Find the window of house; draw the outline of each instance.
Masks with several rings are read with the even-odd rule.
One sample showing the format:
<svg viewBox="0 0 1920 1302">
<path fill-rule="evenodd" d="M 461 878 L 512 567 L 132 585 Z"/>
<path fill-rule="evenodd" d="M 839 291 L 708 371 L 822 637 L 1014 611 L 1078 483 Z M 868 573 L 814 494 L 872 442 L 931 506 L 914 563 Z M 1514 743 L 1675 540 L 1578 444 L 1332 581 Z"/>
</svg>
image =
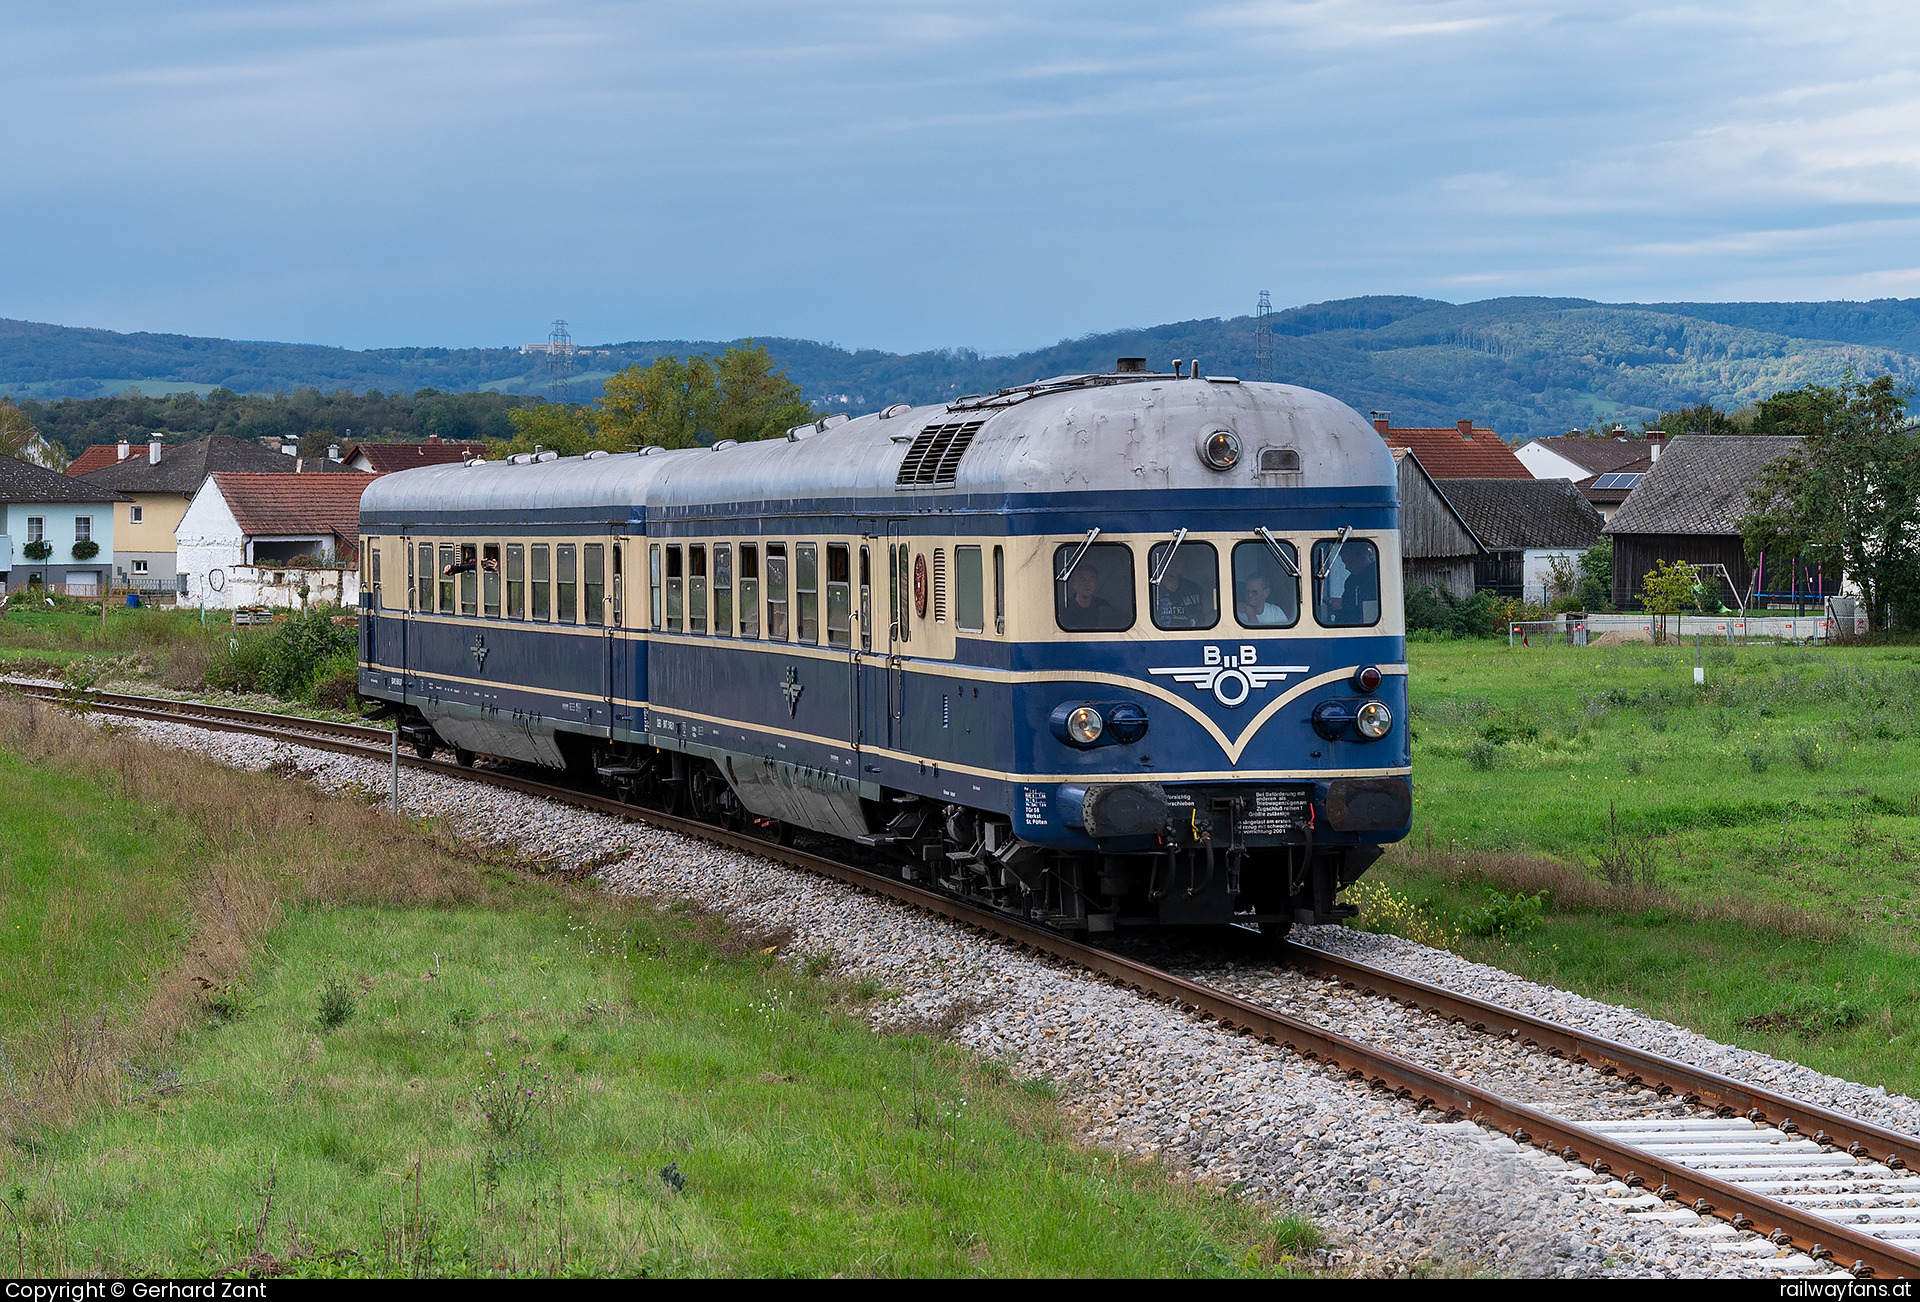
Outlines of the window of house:
<svg viewBox="0 0 1920 1302">
<path fill-rule="evenodd" d="M 961 546 L 955 548 L 955 603 L 957 628 L 962 632 L 984 633 L 984 572 L 982 548 L 975 546 Z"/>
<path fill-rule="evenodd" d="M 827 628 L 829 646 L 847 648 L 851 646 L 851 570 L 849 546 L 845 544 L 827 544 Z"/>
<path fill-rule="evenodd" d="M 483 544 L 480 576 L 482 587 L 483 611 L 486 617 L 499 618 L 501 611 L 502 582 L 501 563 L 501 550 L 499 544 Z"/>
<path fill-rule="evenodd" d="M 536 621 L 548 622 L 551 618 L 550 579 L 550 546 L 546 544 L 532 544 L 530 550 L 531 618 Z"/>
<path fill-rule="evenodd" d="M 506 548 L 505 577 L 506 618 L 520 620 L 525 618 L 525 550 L 523 544 L 508 544 Z"/>
<path fill-rule="evenodd" d="M 455 613 L 455 578 L 452 572 L 456 562 L 456 550 L 452 544 L 441 544 L 439 548 L 439 612 L 450 614 Z"/>
<path fill-rule="evenodd" d="M 555 564 L 556 612 L 558 622 L 570 624 L 578 623 L 578 565 L 577 548 L 575 544 L 556 544 Z"/>
<path fill-rule="evenodd" d="M 28 516 L 27 521 L 28 542 L 38 542 L 44 540 L 44 517 L 34 516 Z"/>
<path fill-rule="evenodd" d="M 606 621 L 606 608 L 605 544 L 591 543 L 582 546 L 582 562 L 584 597 L 583 601 L 585 621 L 588 625 L 603 626 Z"/>
<path fill-rule="evenodd" d="M 758 564 L 758 544 L 741 544 L 739 551 L 739 571 L 738 592 L 740 637 L 756 639 L 760 636 L 760 578 Z"/>
<path fill-rule="evenodd" d="M 136 576 L 145 576 L 149 573 L 148 562 L 143 560 L 134 560 L 132 563 L 132 573 Z"/>
<path fill-rule="evenodd" d="M 138 524 L 143 523 L 144 517 L 143 510 L 143 506 L 136 504 L 129 506 L 129 522 L 133 524 Z"/>
<path fill-rule="evenodd" d="M 766 562 L 767 613 L 768 636 L 771 640 L 786 641 L 789 635 L 788 584 L 788 560 L 786 544 L 768 544 Z"/>
<path fill-rule="evenodd" d="M 1316 542 L 1312 551 L 1314 584 L 1315 619 L 1324 627 L 1362 627 L 1377 624 L 1380 618 L 1379 566 L 1378 549 L 1371 540 L 1350 537 L 1343 545 L 1331 539 Z"/>
<path fill-rule="evenodd" d="M 795 545 L 795 595 L 797 608 L 795 622 L 796 641 L 817 645 L 819 639 L 818 544 L 801 543 Z"/>
<path fill-rule="evenodd" d="M 1148 561 L 1149 577 L 1158 575 L 1158 582 L 1151 583 L 1150 602 L 1154 627 L 1168 630 L 1213 628 L 1219 621 L 1218 555 L 1210 543 L 1183 540 L 1177 547 L 1171 542 L 1158 543 L 1150 549 Z"/>
<path fill-rule="evenodd" d="M 91 515 L 74 517 L 74 540 L 78 542 L 91 540 Z"/>
<path fill-rule="evenodd" d="M 726 544 L 717 544 L 713 546 L 712 604 L 712 629 L 715 635 L 731 637 L 733 622 L 733 596 L 732 547 Z"/>
<path fill-rule="evenodd" d="M 688 596 L 687 625 L 689 633 L 704 634 L 707 630 L 707 598 L 708 594 L 707 549 L 706 545 L 690 545 L 688 549 Z"/>
<path fill-rule="evenodd" d="M 1097 543 L 1090 546 L 1076 542 L 1057 546 L 1053 557 L 1057 624 L 1064 631 L 1124 631 L 1134 624 L 1134 566 L 1131 548 L 1122 543 Z M 1064 581 L 1057 576 L 1067 570 Z"/>
<path fill-rule="evenodd" d="M 682 632 L 684 627 L 684 592 L 685 584 L 682 548 L 676 544 L 666 547 L 666 629 L 671 632 Z"/>
</svg>

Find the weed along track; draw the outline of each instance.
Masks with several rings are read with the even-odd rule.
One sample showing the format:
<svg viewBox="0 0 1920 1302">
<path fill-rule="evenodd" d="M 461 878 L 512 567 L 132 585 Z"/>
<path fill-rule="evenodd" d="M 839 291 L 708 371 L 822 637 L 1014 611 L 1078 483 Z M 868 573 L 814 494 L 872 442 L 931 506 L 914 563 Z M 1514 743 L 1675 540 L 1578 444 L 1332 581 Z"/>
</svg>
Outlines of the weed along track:
<svg viewBox="0 0 1920 1302">
<path fill-rule="evenodd" d="M 1801 1274 L 1837 1270 L 1883 1278 L 1920 1275 L 1920 1180 L 1905 1168 L 1920 1158 L 1920 1140 L 1808 1103 L 1521 1012 L 1301 947 L 1291 946 L 1297 977 L 1243 968 L 1225 979 L 1183 975 L 1043 930 L 833 859 L 496 769 L 467 769 L 402 754 L 405 768 L 510 790 L 693 838 L 853 886 L 866 894 L 1013 944 L 1036 958 L 1054 959 L 1192 1016 L 1183 1035 L 1201 1035 L 1208 1026 L 1260 1044 L 1267 1076 L 1295 1082 L 1314 1073 L 1369 1087 L 1379 1116 L 1412 1117 L 1425 1144 L 1398 1160 L 1437 1163 L 1463 1143 L 1521 1154 L 1538 1177 L 1633 1225 L 1633 1233 L 1677 1245 L 1672 1273 L 1692 1273 L 1704 1260 L 1740 1273 Z M 155 699 L 89 692 L 96 713 L 245 735 L 383 764 L 391 762 L 388 731 Z M 1581 1091 L 1490 1055 L 1530 1055 L 1594 1078 L 1625 1107 L 1568 1101 Z M 1192 1135 L 1231 1103 L 1206 1097 L 1176 1102 L 1185 1109 L 1172 1133 Z M 1368 1003 L 1393 1000 L 1395 1016 L 1425 1024 L 1422 1030 L 1330 1008 L 1357 992 Z M 1240 1120 L 1247 1158 L 1279 1123 Z M 1243 1067 L 1244 1047 L 1210 1070 L 1229 1081 Z M 1283 983 L 1318 977 L 1318 1005 Z M 1389 1210 L 1368 1204 L 1367 1220 L 1389 1226 Z M 1328 1161 L 1364 1165 L 1365 1157 L 1335 1151 Z M 20 685 L 19 691 L 58 698 L 58 689 Z"/>
</svg>

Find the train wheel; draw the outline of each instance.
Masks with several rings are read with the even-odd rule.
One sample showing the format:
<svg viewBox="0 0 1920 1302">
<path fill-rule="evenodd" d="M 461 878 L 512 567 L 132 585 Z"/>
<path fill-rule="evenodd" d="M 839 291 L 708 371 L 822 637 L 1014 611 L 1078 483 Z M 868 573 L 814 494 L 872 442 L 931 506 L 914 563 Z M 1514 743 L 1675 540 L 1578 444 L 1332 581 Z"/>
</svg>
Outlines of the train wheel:
<svg viewBox="0 0 1920 1302">
<path fill-rule="evenodd" d="M 455 745 L 454 752 L 456 763 L 463 768 L 472 768 L 475 760 L 475 753 Z"/>
<path fill-rule="evenodd" d="M 416 755 L 423 760 L 431 760 L 435 749 L 431 742 L 418 741 L 413 744 Z"/>
<path fill-rule="evenodd" d="M 748 816 L 741 830 L 754 837 L 779 846 L 791 845 L 794 833 L 793 825 L 781 820 Z"/>
</svg>

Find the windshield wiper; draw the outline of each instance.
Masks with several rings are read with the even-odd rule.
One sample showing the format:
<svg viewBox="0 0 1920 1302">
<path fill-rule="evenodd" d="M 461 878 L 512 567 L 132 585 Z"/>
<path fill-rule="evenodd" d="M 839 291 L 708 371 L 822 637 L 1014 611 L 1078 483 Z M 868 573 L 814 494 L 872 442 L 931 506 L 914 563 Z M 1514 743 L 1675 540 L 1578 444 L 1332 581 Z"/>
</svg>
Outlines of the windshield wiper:
<svg viewBox="0 0 1920 1302">
<path fill-rule="evenodd" d="M 1078 565 L 1101 532 L 1101 528 L 1095 527 L 1089 530 L 1084 540 L 1056 576 L 1056 582 L 1064 583 L 1069 579 Z"/>
<path fill-rule="evenodd" d="M 1352 531 L 1352 526 L 1343 526 L 1340 531 L 1335 546 L 1328 551 L 1325 561 L 1318 569 L 1315 575 L 1316 581 L 1324 581 L 1329 573 L 1334 562 L 1344 547 Z"/>
<path fill-rule="evenodd" d="M 1288 555 L 1286 550 L 1268 528 L 1259 525 L 1255 531 L 1289 575 L 1297 580 L 1300 576 L 1299 571 L 1293 559 Z"/>
<path fill-rule="evenodd" d="M 1184 527 L 1180 527 L 1176 532 L 1170 545 L 1163 555 L 1157 571 L 1150 575 L 1150 586 L 1155 588 L 1159 587 L 1172 564 L 1173 560 L 1189 531 Z"/>
</svg>

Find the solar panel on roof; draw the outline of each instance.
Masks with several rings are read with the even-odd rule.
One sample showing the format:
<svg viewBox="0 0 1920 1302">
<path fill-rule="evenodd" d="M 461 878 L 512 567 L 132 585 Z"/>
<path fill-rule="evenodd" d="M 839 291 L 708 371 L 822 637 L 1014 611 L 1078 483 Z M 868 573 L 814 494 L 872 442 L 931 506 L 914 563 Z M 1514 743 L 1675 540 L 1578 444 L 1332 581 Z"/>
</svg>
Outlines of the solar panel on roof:
<svg viewBox="0 0 1920 1302">
<path fill-rule="evenodd" d="M 1635 487 L 1645 472 L 1610 472 L 1597 477 L 1592 486 L 1596 489 L 1621 489 L 1630 490 Z"/>
</svg>

